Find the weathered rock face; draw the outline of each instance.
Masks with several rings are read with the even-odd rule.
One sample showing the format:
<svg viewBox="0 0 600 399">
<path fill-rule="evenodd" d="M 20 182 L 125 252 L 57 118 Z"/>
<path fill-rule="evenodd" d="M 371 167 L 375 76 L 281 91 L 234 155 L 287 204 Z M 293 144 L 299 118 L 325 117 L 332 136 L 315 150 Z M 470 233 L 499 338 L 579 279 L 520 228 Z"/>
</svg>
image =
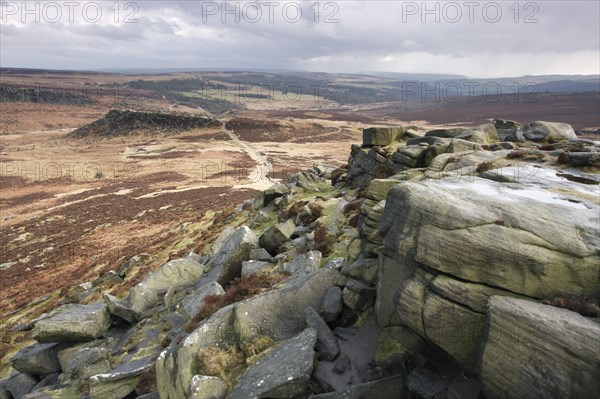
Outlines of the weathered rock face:
<svg viewBox="0 0 600 399">
<path fill-rule="evenodd" d="M 428 179 L 420 182 L 400 182 L 388 192 L 380 229 L 384 245 L 379 256 L 379 272 L 376 311 L 379 325 L 406 325 L 450 354 L 468 371 L 477 372 L 479 346 L 483 339 L 486 303 L 494 295 L 530 298 L 549 298 L 565 293 L 590 295 L 598 291 L 600 272 L 600 231 L 597 221 L 598 209 L 598 186 L 581 184 L 558 177 L 555 171 L 535 168 L 518 181 L 519 171 L 513 169 L 495 172 L 508 174 L 506 183 L 475 177 L 448 181 Z"/>
<path fill-rule="evenodd" d="M 36 322 L 33 331 L 33 338 L 39 342 L 43 343 L 56 342 L 65 342 L 88 341 L 102 337 L 106 332 L 110 324 L 110 316 L 107 306 L 103 304 L 84 305 L 68 304 L 60 307 L 51 312 L 48 316 Z"/>
<path fill-rule="evenodd" d="M 292 398 L 304 392 L 309 383 L 314 361 L 314 347 L 317 336 L 316 330 L 308 327 L 305 331 L 290 339 L 281 343 L 263 358 L 244 373 L 229 395 L 228 399 L 273 398 Z"/>
<path fill-rule="evenodd" d="M 503 184 L 475 177 L 469 182 L 424 181 L 419 183 L 407 182 L 391 189 L 387 199 L 380 232 L 385 236 L 384 245 L 398 254 L 399 259 L 409 256 L 433 269 L 468 281 L 477 282 L 536 298 L 549 297 L 564 292 L 592 294 L 597 288 L 600 241 L 597 220 L 598 205 L 586 198 L 586 193 L 592 194 L 598 189 L 570 183 L 563 179 L 562 186 L 577 190 L 571 199 L 568 194 L 554 194 L 542 182 L 547 178 L 559 179 L 541 170 L 535 174 L 540 185 Z M 554 215 L 551 220 L 543 215 Z M 558 181 L 555 187 L 560 188 Z"/>
<path fill-rule="evenodd" d="M 110 372 L 112 368 L 109 359 L 109 355 L 110 351 L 108 347 L 105 343 L 97 344 L 103 341 L 95 341 L 90 343 L 80 344 L 64 349 L 59 352 L 58 356 L 65 379 L 69 379 L 87 381 L 92 375 L 103 374 Z"/>
<path fill-rule="evenodd" d="M 166 292 L 171 288 L 175 289 L 194 285 L 202 275 L 205 267 L 189 258 L 183 258 L 170 261 L 146 277 L 130 291 L 128 297 L 120 299 L 107 294 L 103 297 L 112 313 L 125 319 L 132 322 L 140 319 L 143 313 L 150 309 L 159 303 Z"/>
<path fill-rule="evenodd" d="M 479 126 L 475 128 L 466 130 L 455 136 L 456 139 L 462 139 L 467 140 L 471 142 L 483 144 L 489 144 L 494 143 L 500 141 L 497 133 L 496 128 L 493 124 L 485 124 Z"/>
<path fill-rule="evenodd" d="M 600 386 L 597 381 L 600 370 L 600 355 L 597 349 L 600 335 L 600 325 L 576 313 L 570 311 L 519 299 L 494 296 L 489 302 L 488 314 L 489 318 L 482 354 L 480 375 L 486 397 L 497 399 L 506 398 L 525 399 L 568 398 L 593 398 L 600 396 Z"/>
<path fill-rule="evenodd" d="M 563 140 L 578 139 L 571 125 L 564 123 L 555 122 L 535 121 L 518 128 L 516 132 L 516 139 L 520 141 L 532 140 L 533 141 L 555 142 Z"/>
</svg>

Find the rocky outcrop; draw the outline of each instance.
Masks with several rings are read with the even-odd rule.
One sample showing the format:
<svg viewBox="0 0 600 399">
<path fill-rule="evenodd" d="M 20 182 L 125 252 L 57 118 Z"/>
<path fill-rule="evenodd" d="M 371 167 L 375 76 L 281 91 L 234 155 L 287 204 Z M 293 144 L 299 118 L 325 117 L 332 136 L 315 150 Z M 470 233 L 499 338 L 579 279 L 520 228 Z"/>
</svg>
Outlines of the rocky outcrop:
<svg viewBox="0 0 600 399">
<path fill-rule="evenodd" d="M 596 219 L 597 205 L 585 199 L 586 187 L 581 187 L 581 195 L 555 195 L 546 188 L 516 183 L 507 185 L 476 177 L 471 182 L 426 181 L 417 183 L 407 182 L 390 189 L 381 226 L 385 247 L 395 251 L 401 259 L 412 255 L 414 260 L 436 270 L 469 281 L 482 283 L 532 297 L 542 298 L 565 292 L 589 294 L 597 290 L 599 240 Z M 552 220 L 543 217 L 548 214 L 554 214 Z M 542 178 L 544 173 L 540 171 L 536 177 Z M 427 202 L 427 208 L 417 206 Z"/>
<path fill-rule="evenodd" d="M 302 331 L 305 326 L 304 310 L 309 306 L 320 310 L 324 296 L 328 289 L 338 283 L 342 277 L 337 271 L 329 269 L 321 269 L 313 273 L 292 280 L 285 287 L 224 308 L 203 322 L 178 345 L 171 346 L 160 355 L 156 363 L 158 385 L 162 398 L 180 399 L 188 390 L 190 381 L 195 373 L 195 357 L 199 349 L 220 344 L 249 342 L 262 336 L 268 336 L 277 341 L 290 338 Z"/>
<path fill-rule="evenodd" d="M 382 324 L 399 323 L 408 326 L 453 356 L 466 370 L 476 371 L 479 344 L 482 340 L 486 303 L 492 295 L 520 296 L 534 298 L 550 298 L 565 292 L 587 295 L 593 294 L 598 290 L 600 241 L 597 220 L 598 204 L 590 200 L 595 188 L 569 182 L 544 169 L 536 172 L 536 182 L 501 183 L 476 177 L 463 182 L 432 180 L 399 183 L 389 191 L 381 226 L 384 247 L 381 254 L 377 304 L 378 319 Z M 387 305 L 397 297 L 397 314 Z M 556 195 L 553 191 L 565 186 L 564 194 Z M 551 220 L 543 215 L 554 215 Z"/>
<path fill-rule="evenodd" d="M 33 337 L 42 342 L 18 352 L 11 360 L 14 369 L 9 380 L 0 381 L 0 398 L 20 395 L 30 399 L 81 396 L 118 399 L 128 397 L 173 399 L 198 398 L 323 398 L 404 397 L 477 399 L 483 391 L 486 398 L 521 397 L 598 397 L 592 376 L 597 375 L 599 360 L 593 349 L 598 336 L 598 307 L 593 296 L 600 292 L 599 183 L 596 160 L 600 144 L 590 140 L 561 139 L 557 132 L 526 134 L 540 142 L 500 142 L 542 128 L 494 119 L 494 123 L 472 128 L 440 129 L 423 136 L 408 128 L 368 129 L 363 146 L 353 146 L 348 168 L 335 169 L 319 165 L 293 176 L 286 184 L 276 185 L 238 207 L 223 225 L 217 223 L 202 232 L 202 237 L 223 229 L 215 241 L 197 254 L 170 261 L 133 287 L 123 300 L 106 294 L 106 304 L 67 305 L 18 326 L 24 330 L 33 328 Z M 90 287 L 129 284 L 137 266 L 131 259 L 119 269 L 72 289 L 67 300 L 88 301 Z M 537 302 L 543 302 L 578 310 L 582 315 Z"/>
<path fill-rule="evenodd" d="M 599 324 L 571 311 L 524 300 L 495 296 L 489 300 L 487 327 L 481 358 L 480 374 L 486 397 L 497 399 L 506 398 L 527 399 L 568 398 L 591 398 L 600 396 L 600 386 L 597 378 L 600 372 L 600 356 L 597 350 L 600 328 Z"/>
</svg>

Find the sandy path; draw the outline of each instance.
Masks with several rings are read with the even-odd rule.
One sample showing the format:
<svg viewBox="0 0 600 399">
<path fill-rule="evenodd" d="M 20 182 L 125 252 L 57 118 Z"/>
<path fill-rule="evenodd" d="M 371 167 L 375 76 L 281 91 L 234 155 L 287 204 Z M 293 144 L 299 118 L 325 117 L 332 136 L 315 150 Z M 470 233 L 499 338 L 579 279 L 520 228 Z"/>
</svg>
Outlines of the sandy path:
<svg viewBox="0 0 600 399">
<path fill-rule="evenodd" d="M 226 129 L 226 122 L 223 122 L 223 126 L 222 126 L 224 133 L 228 135 L 233 142 L 240 146 L 245 150 L 249 157 L 253 159 L 257 164 L 251 176 L 252 183 L 234 186 L 234 188 L 249 188 L 257 190 L 264 190 L 278 182 L 267 176 L 273 169 L 271 162 L 254 148 L 246 142 L 239 139 L 239 138 L 233 131 Z"/>
</svg>

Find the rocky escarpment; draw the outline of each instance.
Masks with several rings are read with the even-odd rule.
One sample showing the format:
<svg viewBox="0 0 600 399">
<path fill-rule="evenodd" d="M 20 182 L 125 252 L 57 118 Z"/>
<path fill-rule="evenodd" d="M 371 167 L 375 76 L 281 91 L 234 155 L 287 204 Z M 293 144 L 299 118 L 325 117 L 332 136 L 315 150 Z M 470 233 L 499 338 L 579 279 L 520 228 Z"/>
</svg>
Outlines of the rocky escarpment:
<svg viewBox="0 0 600 399">
<path fill-rule="evenodd" d="M 598 157 L 600 143 L 576 138 L 568 125 L 540 121 L 521 126 L 515 122 L 497 120 L 490 124 L 469 129 L 444 129 L 423 133 L 412 127 L 365 129 L 363 145 L 352 145 L 348 168 L 314 167 L 272 187 L 241 206 L 230 216 L 229 224 L 204 252 L 167 262 L 120 297 L 106 294 L 102 303 L 64 305 L 28 324 L 36 343 L 18 352 L 12 359 L 13 374 L 0 383 L 0 397 L 53 398 L 88 396 L 92 398 L 363 398 L 554 398 L 598 396 L 599 356 L 594 349 L 600 336 L 598 297 L 600 293 L 600 185 Z"/>
<path fill-rule="evenodd" d="M 110 137 L 127 136 L 139 133 L 153 133 L 172 134 L 198 128 L 215 127 L 220 126 L 220 122 L 214 119 L 206 117 L 179 113 L 147 112 L 123 110 L 111 110 L 102 118 L 71 132 L 68 136 L 74 138 L 97 137 Z"/>
</svg>

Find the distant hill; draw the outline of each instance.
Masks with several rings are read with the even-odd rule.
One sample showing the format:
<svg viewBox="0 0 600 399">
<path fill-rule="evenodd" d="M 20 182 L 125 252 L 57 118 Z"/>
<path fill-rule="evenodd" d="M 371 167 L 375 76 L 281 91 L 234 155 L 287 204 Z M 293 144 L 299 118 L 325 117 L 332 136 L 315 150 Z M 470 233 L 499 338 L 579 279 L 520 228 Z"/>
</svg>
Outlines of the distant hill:
<svg viewBox="0 0 600 399">
<path fill-rule="evenodd" d="M 210 127 L 217 127 L 221 125 L 217 120 L 205 117 L 192 115 L 156 112 L 139 112 L 131 111 L 111 110 L 102 118 L 69 133 L 68 137 L 76 138 L 95 137 L 108 137 L 127 136 L 139 133 L 155 133 L 172 134 L 197 128 Z"/>
</svg>

